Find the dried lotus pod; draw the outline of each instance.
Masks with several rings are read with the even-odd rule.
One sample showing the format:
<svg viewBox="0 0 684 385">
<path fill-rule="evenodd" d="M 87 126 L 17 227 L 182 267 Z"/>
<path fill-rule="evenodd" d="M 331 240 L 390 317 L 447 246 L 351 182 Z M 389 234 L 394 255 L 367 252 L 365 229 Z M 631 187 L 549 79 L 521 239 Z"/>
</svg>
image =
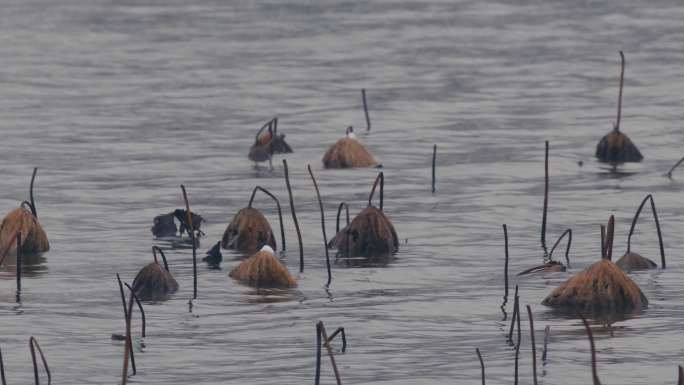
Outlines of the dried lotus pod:
<svg viewBox="0 0 684 385">
<path fill-rule="evenodd" d="M 20 245 L 22 253 L 27 254 L 35 254 L 45 252 L 49 250 L 50 246 L 45 232 L 38 220 L 36 207 L 33 194 L 33 187 L 38 168 L 34 168 L 29 190 L 30 198 L 30 202 L 25 201 L 17 208 L 8 213 L 4 218 L 0 224 L 0 250 L 10 246 L 9 252 L 12 253 L 16 252 L 16 247 L 13 242 L 14 233 L 22 233 L 21 245 Z"/>
<path fill-rule="evenodd" d="M 230 271 L 229 276 L 243 283 L 259 288 L 290 288 L 298 286 L 296 282 L 287 269 L 274 254 L 273 250 L 270 246 L 266 245 L 257 253 L 242 261 L 240 264 Z"/>
</svg>

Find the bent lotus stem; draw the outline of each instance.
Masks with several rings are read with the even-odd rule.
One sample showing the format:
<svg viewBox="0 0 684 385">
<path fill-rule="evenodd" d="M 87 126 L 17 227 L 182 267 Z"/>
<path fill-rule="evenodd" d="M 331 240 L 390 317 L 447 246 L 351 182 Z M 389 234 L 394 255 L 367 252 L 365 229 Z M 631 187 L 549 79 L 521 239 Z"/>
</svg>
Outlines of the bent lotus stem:
<svg viewBox="0 0 684 385">
<path fill-rule="evenodd" d="M 283 159 L 284 174 L 288 193 L 290 206 L 293 219 L 298 239 L 300 258 L 300 273 L 303 273 L 304 269 L 304 261 L 303 246 L 302 237 L 297 218 L 296 214 L 292 191 L 289 179 L 289 175 L 287 163 L 286 159 Z"/>
<path fill-rule="evenodd" d="M 153 255 L 155 263 L 158 263 L 157 252 L 159 252 L 161 256 L 163 263 L 163 265 L 166 271 L 169 272 L 169 269 L 167 261 L 165 254 L 162 249 L 155 245 L 156 246 L 152 246 Z"/>
<path fill-rule="evenodd" d="M 368 200 L 368 207 L 372 207 L 372 200 L 378 183 L 380 183 L 380 190 L 379 207 L 380 211 L 383 211 L 383 206 L 384 184 L 384 174 L 383 172 L 379 172 L 379 173 L 375 180 L 371 191 Z"/>
<path fill-rule="evenodd" d="M 264 188 L 260 186 L 256 186 L 253 190 L 252 194 L 247 207 L 252 208 L 253 202 L 257 191 L 261 191 L 270 197 L 275 201 L 277 208 L 279 219 L 281 234 L 282 250 L 284 251 L 286 248 L 284 233 L 284 228 L 281 207 L 279 201 L 271 192 Z"/>
<path fill-rule="evenodd" d="M 642 201 L 636 212 L 636 213 L 632 221 L 628 238 L 627 252 L 629 253 L 631 250 L 631 238 L 633 234 L 639 216 L 646 202 L 650 200 L 651 207 L 653 214 L 656 226 L 659 243 L 661 258 L 661 267 L 665 270 L 666 266 L 665 256 L 661 230 L 656 208 L 652 194 L 648 194 Z"/>
<path fill-rule="evenodd" d="M 196 243 L 194 227 L 192 221 L 192 213 L 191 213 L 188 199 L 186 190 L 184 185 L 180 185 L 181 188 L 186 209 L 188 223 L 190 227 L 192 245 L 193 265 L 193 299 L 197 299 L 197 272 Z"/>
<path fill-rule="evenodd" d="M 133 297 L 141 313 L 141 319 L 142 327 L 141 334 L 143 338 L 146 337 L 146 319 L 144 310 L 141 302 L 138 297 L 135 293 L 133 289 L 128 283 L 124 283 L 124 284 L 129 290 L 133 295 Z"/>
<path fill-rule="evenodd" d="M 364 110 L 367 126 L 367 131 L 371 131 L 371 124 L 368 110 L 366 94 L 366 90 L 362 88 L 361 93 L 362 91 L 362 97 Z"/>
<path fill-rule="evenodd" d="M 580 317 L 585 327 L 590 343 L 591 356 L 592 372 L 593 385 L 602 385 L 598 377 L 597 371 L 596 358 L 595 346 L 594 341 L 593 334 L 589 325 L 585 317 L 581 314 L 579 314 L 579 318 Z"/>
<path fill-rule="evenodd" d="M 116 274 L 119 287 L 123 308 L 125 322 L 128 329 L 130 327 L 129 322 L 130 318 L 129 315 L 132 310 L 132 303 L 127 309 L 127 304 L 124 293 L 123 284 L 118 273 Z M 134 356 L 132 346 L 132 342 L 127 335 L 125 340 L 125 344 L 127 347 L 127 352 L 130 348 L 130 353 L 131 367 L 134 375 L 136 372 L 136 368 Z M 129 353 L 125 353 L 126 358 Z M 127 369 L 127 363 L 126 366 Z"/>
<path fill-rule="evenodd" d="M 133 373 L 132 375 L 136 375 L 135 363 L 134 363 L 132 343 L 131 332 L 131 320 L 132 306 L 134 299 L 134 294 L 132 291 L 129 297 L 127 314 L 126 319 L 126 340 L 124 352 L 124 360 L 122 374 L 122 385 L 126 385 L 128 376 L 128 356 L 130 352 L 130 354 Z"/>
<path fill-rule="evenodd" d="M 40 355 L 43 366 L 47 374 L 48 380 L 48 385 L 52 384 L 51 383 L 51 372 L 49 367 L 45 356 L 40 346 L 35 337 L 31 336 L 29 339 L 29 346 L 32 358 L 33 367 L 34 371 L 35 384 L 39 385 L 39 379 L 38 368 L 35 351 L 37 349 Z"/>
<path fill-rule="evenodd" d="M 317 344 L 316 349 L 316 357 L 315 380 L 315 385 L 320 385 L 320 377 L 321 359 L 322 343 L 322 339 L 321 324 L 317 322 L 316 327 L 316 340 Z"/>
<path fill-rule="evenodd" d="M 526 305 L 530 326 L 530 331 L 532 351 L 533 378 L 534 384 L 536 385 L 538 384 L 537 377 L 536 350 L 535 339 L 534 322 L 531 307 L 530 305 Z"/>
<path fill-rule="evenodd" d="M 318 325 L 320 325 L 320 333 L 326 349 L 327 350 L 336 379 L 337 385 L 342 385 L 341 378 L 337 367 L 332 349 L 329 343 L 329 339 L 322 321 L 319 321 Z"/>
<path fill-rule="evenodd" d="M 671 179 L 673 174 L 674 170 L 678 167 L 683 163 L 684 163 L 684 157 L 683 157 L 664 175 Z"/>
<path fill-rule="evenodd" d="M 678 385 L 684 385 L 684 369 L 680 364 L 678 367 Z"/>
<path fill-rule="evenodd" d="M 338 207 L 337 213 L 336 224 L 336 234 L 339 233 L 340 229 L 340 220 L 342 208 L 344 207 L 346 212 L 346 226 L 348 227 L 350 223 L 349 209 L 347 204 L 345 202 L 341 202 Z"/>
<path fill-rule="evenodd" d="M 272 134 L 274 139 L 277 133 L 278 121 L 278 117 L 274 117 L 273 120 L 273 127 Z"/>
<path fill-rule="evenodd" d="M 569 252 L 571 247 L 572 239 L 572 230 L 568 227 L 557 240 L 551 249 L 548 256 L 551 261 L 552 257 L 554 251 L 559 244 L 562 239 L 567 235 L 568 239 L 567 241 L 565 255 L 567 267 L 570 267 L 569 256 Z"/>
<path fill-rule="evenodd" d="M 615 125 L 614 124 L 614 129 L 616 132 L 619 131 L 620 127 L 621 116 L 622 102 L 623 89 L 624 81 L 625 59 L 623 51 L 620 51 L 619 53 L 621 57 L 621 71 L 620 78 L 619 95 L 618 102 L 617 121 Z"/>
<path fill-rule="evenodd" d="M 479 348 L 476 348 L 476 352 L 480 363 L 481 369 L 482 375 L 481 373 L 482 385 L 485 385 L 485 368 L 481 353 L 480 352 Z"/>
<path fill-rule="evenodd" d="M 514 298 L 513 311 L 510 327 L 508 336 L 507 340 L 512 343 L 513 334 L 516 318 L 517 317 L 519 317 L 519 302 L 518 289 L 518 285 L 516 285 Z"/>
<path fill-rule="evenodd" d="M 37 213 L 37 211 L 34 199 L 33 189 L 34 183 L 38 168 L 34 168 L 31 180 L 30 185 L 29 193 L 30 197 L 31 210 L 35 218 L 38 218 Z"/>
<path fill-rule="evenodd" d="M 335 330 L 335 332 L 330 335 L 327 341 L 328 341 L 329 344 L 339 333 L 341 336 L 343 345 L 341 349 L 343 353 L 346 351 L 347 344 L 346 335 L 344 327 L 340 327 Z"/>
<path fill-rule="evenodd" d="M 328 280 L 325 287 L 329 287 L 332 279 L 331 272 L 331 267 L 328 249 L 327 244 L 328 244 L 327 239 L 325 227 L 325 223 L 324 210 L 323 205 L 318 186 L 310 165 L 307 165 L 307 168 L 313 182 L 315 189 L 320 209 L 321 215 L 321 226 L 323 235 L 325 255 L 326 255 L 326 264 L 328 276 Z"/>
</svg>

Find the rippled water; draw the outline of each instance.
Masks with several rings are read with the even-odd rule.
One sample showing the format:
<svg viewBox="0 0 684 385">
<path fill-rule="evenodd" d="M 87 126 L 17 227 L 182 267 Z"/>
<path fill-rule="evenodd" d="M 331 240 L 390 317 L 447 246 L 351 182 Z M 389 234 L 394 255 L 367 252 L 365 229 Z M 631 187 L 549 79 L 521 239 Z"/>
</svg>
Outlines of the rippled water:
<svg viewBox="0 0 684 385">
<path fill-rule="evenodd" d="M 0 210 L 7 213 L 26 197 L 31 169 L 39 166 L 36 193 L 39 214 L 53 247 L 37 265 L 27 267 L 21 304 L 14 303 L 13 265 L 2 269 L 0 299 L 4 336 L 0 341 L 11 383 L 31 380 L 28 336 L 36 336 L 46 352 L 57 384 L 112 384 L 120 380 L 123 346 L 109 338 L 124 329 L 115 272 L 129 282 L 150 257 L 152 217 L 182 206 L 179 184 L 187 185 L 192 207 L 207 219 L 200 257 L 220 236 L 233 214 L 246 205 L 254 185 L 266 186 L 287 202 L 280 157 L 273 172 L 255 168 L 245 157 L 256 128 L 275 115 L 296 153 L 287 156 L 303 235 L 306 265 L 296 290 L 264 296 L 227 278 L 227 271 L 239 262 L 229 252 L 219 272 L 199 265 L 199 297 L 191 314 L 186 303 L 192 295 L 191 252 L 186 249 L 169 250 L 171 269 L 182 288 L 169 302 L 147 304 L 148 331 L 144 351 L 136 354 L 139 373 L 132 382 L 156 384 L 280 384 L 313 382 L 316 320 L 347 328 L 350 349 L 337 359 L 345 384 L 409 384 L 480 383 L 475 347 L 482 349 L 489 383 L 512 383 L 514 352 L 504 339 L 508 327 L 499 308 L 503 291 L 503 222 L 509 225 L 512 275 L 541 261 L 539 238 L 543 185 L 543 140 L 551 141 L 551 184 L 548 239 L 554 239 L 567 227 L 573 228 L 572 271 L 518 279 L 523 304 L 533 305 L 539 346 L 545 324 L 552 328 L 548 363 L 539 369 L 543 384 L 589 383 L 589 345 L 580 321 L 559 316 L 539 304 L 552 288 L 599 257 L 599 224 L 616 214 L 616 254 L 624 251 L 630 218 L 644 194 L 653 193 L 660 211 L 669 269 L 632 274 L 651 302 L 644 314 L 613 324 L 613 331 L 595 325 L 600 376 L 608 384 L 675 383 L 676 364 L 682 364 L 682 285 L 681 175 L 670 180 L 661 176 L 681 155 L 681 106 L 684 93 L 681 41 L 684 6 L 674 0 L 653 6 L 647 1 L 602 2 L 582 1 L 356 1 L 280 2 L 166 1 L 2 0 L 0 15 Z M 335 206 L 344 199 L 355 213 L 363 208 L 376 170 L 323 171 L 321 155 L 352 123 L 362 133 L 365 124 L 358 90 L 367 87 L 373 125 L 371 133 L 359 135 L 384 166 L 386 177 L 385 209 L 401 237 L 400 253 L 387 267 L 334 268 L 331 289 L 325 290 L 325 261 L 315 195 L 305 168 L 309 162 L 317 175 L 326 208 L 328 235 L 332 235 Z M 611 127 L 615 112 L 620 49 L 626 52 L 627 64 L 622 127 L 641 149 L 646 161 L 613 175 L 593 159 L 594 145 Z M 647 214 L 634 241 L 634 249 L 656 259 L 657 239 Z M 527 318 L 523 317 L 520 383 L 531 383 L 531 359 Z M 296 234 L 288 215 L 286 260 L 290 271 L 297 271 Z M 429 193 L 432 144 L 438 143 L 437 194 Z M 276 226 L 273 204 L 260 196 L 256 201 Z M 327 359 L 322 372 L 326 383 L 334 381 Z"/>
</svg>

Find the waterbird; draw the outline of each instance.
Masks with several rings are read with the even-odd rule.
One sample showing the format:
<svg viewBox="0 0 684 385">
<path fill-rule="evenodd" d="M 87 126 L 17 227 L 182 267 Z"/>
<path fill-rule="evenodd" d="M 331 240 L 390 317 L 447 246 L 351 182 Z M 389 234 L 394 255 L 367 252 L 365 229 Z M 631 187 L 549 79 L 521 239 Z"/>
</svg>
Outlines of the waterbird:
<svg viewBox="0 0 684 385">
<path fill-rule="evenodd" d="M 27 254 L 35 254 L 45 252 L 49 250 L 50 246 L 45 232 L 38 220 L 37 211 L 33 191 L 34 183 L 38 169 L 34 168 L 29 188 L 30 201 L 23 201 L 18 208 L 14 209 L 5 216 L 0 225 L 0 249 L 10 246 L 10 252 L 15 252 L 17 247 L 13 245 L 14 234 L 18 232 L 22 234 L 21 245 L 20 245 L 22 253 Z"/>
<path fill-rule="evenodd" d="M 237 266 L 230 271 L 229 276 L 243 283 L 259 288 L 292 288 L 297 286 L 297 282 L 276 256 L 274 250 L 268 245 L 263 245 L 259 251 L 243 261 Z"/>
<path fill-rule="evenodd" d="M 277 130 L 278 126 L 278 118 L 274 116 L 274 118 L 262 126 L 258 131 L 255 137 L 255 141 L 250 148 L 248 155 L 249 159 L 255 162 L 261 162 L 268 161 L 271 169 L 273 168 L 272 163 L 272 158 L 273 154 L 288 153 L 292 153 L 293 151 L 291 147 L 284 140 L 286 134 L 278 134 Z"/>
<path fill-rule="evenodd" d="M 645 308 L 649 302 L 636 283 L 631 280 L 616 264 L 611 261 L 614 232 L 614 218 L 611 214 L 608 224 L 608 228 L 605 243 L 602 236 L 602 259 L 579 272 L 555 289 L 543 300 L 542 304 L 563 310 L 601 313 L 605 312 L 624 313 Z"/>
<path fill-rule="evenodd" d="M 621 62 L 621 68 L 619 92 L 617 118 L 616 122 L 613 126 L 613 130 L 602 138 L 597 145 L 596 150 L 596 157 L 602 162 L 608 163 L 615 165 L 627 162 L 639 162 L 644 158 L 638 149 L 632 142 L 627 135 L 620 131 L 623 87 L 624 83 L 624 78 L 625 60 L 624 53 L 620 50 Z"/>
<path fill-rule="evenodd" d="M 341 138 L 326 151 L 322 160 L 325 168 L 345 168 L 368 167 L 378 164 L 375 159 L 365 147 L 356 137 L 353 131 L 353 127 L 349 126 L 346 131 L 345 137 Z"/>
<path fill-rule="evenodd" d="M 132 285 L 133 291 L 138 298 L 145 300 L 161 300 L 178 290 L 179 285 L 169 271 L 167 260 L 163 251 L 157 246 L 152 246 L 154 261 L 143 267 L 137 274 Z M 157 255 L 157 251 L 162 256 L 163 266 L 158 261 Z"/>
<path fill-rule="evenodd" d="M 220 250 L 221 248 L 221 243 L 219 240 L 208 252 L 207 250 L 206 256 L 201 261 L 208 263 L 209 267 L 214 269 L 218 269 L 222 261 L 223 257 Z"/>
</svg>

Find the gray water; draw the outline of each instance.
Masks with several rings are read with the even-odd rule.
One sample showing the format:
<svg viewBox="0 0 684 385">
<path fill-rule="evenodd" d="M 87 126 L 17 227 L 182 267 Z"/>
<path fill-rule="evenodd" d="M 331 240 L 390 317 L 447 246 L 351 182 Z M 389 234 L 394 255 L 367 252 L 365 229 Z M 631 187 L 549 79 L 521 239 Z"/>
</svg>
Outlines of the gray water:
<svg viewBox="0 0 684 385">
<path fill-rule="evenodd" d="M 509 224 L 511 285 L 520 284 L 521 303 L 533 305 L 539 354 L 544 325 L 552 328 L 548 360 L 539 370 L 542 384 L 590 383 L 589 344 L 580 320 L 557 315 L 539 303 L 556 286 L 600 257 L 598 228 L 612 212 L 617 218 L 615 254 L 624 253 L 630 219 L 643 196 L 653 192 L 660 214 L 669 268 L 632 274 L 650 301 L 647 311 L 607 327 L 594 324 L 600 376 L 605 384 L 673 384 L 684 352 L 682 282 L 681 174 L 670 180 L 661 176 L 682 155 L 681 107 L 684 101 L 683 5 L 676 1 L 651 2 L 533 1 L 295 1 L 291 2 L 3 0 L 0 5 L 0 211 L 8 212 L 26 198 L 31 169 L 39 166 L 36 194 L 39 215 L 52 249 L 27 271 L 20 305 L 16 304 L 12 264 L 0 272 L 1 345 L 10 383 L 28 383 L 32 378 L 27 338 L 37 336 L 59 384 L 114 384 L 120 380 L 123 346 L 109 337 L 124 330 L 115 273 L 130 282 L 141 267 L 151 261 L 152 217 L 182 207 L 181 182 L 187 186 L 192 208 L 207 219 L 200 258 L 220 236 L 233 215 L 247 204 L 252 187 L 259 184 L 277 193 L 289 214 L 280 156 L 275 159 L 275 170 L 258 169 L 245 157 L 256 129 L 275 115 L 295 152 L 287 156 L 304 243 L 306 267 L 295 290 L 262 296 L 226 276 L 240 256 L 226 252 L 221 271 L 199 265 L 199 295 L 190 314 L 187 301 L 192 297 L 192 257 L 189 249 L 171 249 L 166 253 L 181 289 L 168 302 L 147 304 L 148 335 L 136 353 L 138 372 L 131 382 L 154 384 L 278 384 L 313 383 L 316 321 L 323 320 L 330 331 L 344 325 L 349 338 L 349 351 L 336 357 L 345 384 L 478 384 L 480 373 L 475 347 L 482 349 L 489 383 L 512 383 L 514 352 L 505 337 L 508 328 L 500 309 L 503 292 L 503 223 Z M 334 210 L 340 201 L 349 202 L 353 215 L 364 207 L 376 170 L 323 170 L 320 160 L 325 149 L 344 133 L 346 125 L 355 125 L 362 141 L 383 164 L 386 180 L 385 209 L 402 239 L 400 251 L 389 265 L 363 268 L 333 267 L 333 285 L 326 291 L 325 257 L 315 194 L 305 166 L 312 164 L 325 202 L 328 237 L 334 232 Z M 612 174 L 593 159 L 594 146 L 615 120 L 620 50 L 625 50 L 627 61 L 622 128 L 642 150 L 645 161 Z M 568 226 L 574 230 L 570 272 L 517 278 L 512 275 L 543 260 L 539 239 L 543 186 L 544 139 L 551 141 L 548 239 L 552 241 Z M 646 211 L 633 241 L 635 250 L 657 260 L 658 245 L 650 214 Z M 532 383 L 528 323 L 522 316 L 521 384 Z M 288 214 L 286 263 L 291 272 L 298 272 L 297 237 Z M 365 125 L 359 89 L 367 88 L 373 131 L 363 135 Z M 437 193 L 430 193 L 430 160 L 434 143 L 438 144 Z M 277 227 L 274 205 L 261 195 L 256 203 Z M 323 361 L 324 384 L 334 382 L 328 359 Z M 137 318 L 133 328 L 140 343 Z"/>
</svg>

